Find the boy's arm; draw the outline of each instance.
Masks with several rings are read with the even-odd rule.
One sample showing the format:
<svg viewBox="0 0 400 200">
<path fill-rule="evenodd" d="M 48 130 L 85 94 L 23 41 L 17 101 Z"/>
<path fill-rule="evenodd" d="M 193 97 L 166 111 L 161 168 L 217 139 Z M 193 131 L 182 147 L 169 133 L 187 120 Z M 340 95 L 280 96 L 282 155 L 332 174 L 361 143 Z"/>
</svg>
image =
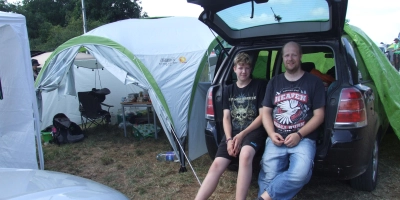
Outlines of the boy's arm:
<svg viewBox="0 0 400 200">
<path fill-rule="evenodd" d="M 231 113 L 229 109 L 224 109 L 223 112 L 223 127 L 226 138 L 227 148 L 228 154 L 235 157 L 236 155 L 234 151 L 234 145 L 232 137 L 232 132 L 231 117 Z M 224 142 L 223 140 L 222 142 Z"/>
<path fill-rule="evenodd" d="M 232 132 L 231 117 L 230 110 L 228 109 L 224 109 L 223 112 L 223 127 L 226 138 L 227 141 L 230 138 L 232 138 Z"/>
</svg>

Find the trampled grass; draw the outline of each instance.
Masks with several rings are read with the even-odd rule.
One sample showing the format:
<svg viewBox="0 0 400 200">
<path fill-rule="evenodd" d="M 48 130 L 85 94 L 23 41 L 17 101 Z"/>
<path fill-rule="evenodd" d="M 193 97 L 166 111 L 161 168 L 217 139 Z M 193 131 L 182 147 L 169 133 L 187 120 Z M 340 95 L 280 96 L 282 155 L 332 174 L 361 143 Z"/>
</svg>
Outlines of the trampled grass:
<svg viewBox="0 0 400 200">
<path fill-rule="evenodd" d="M 171 162 L 158 162 L 155 157 L 158 153 L 171 150 L 170 145 L 165 135 L 161 132 L 158 139 L 150 138 L 139 140 L 128 133 L 128 137 L 124 137 L 123 130 L 113 126 L 109 127 L 99 126 L 85 131 L 88 137 L 83 142 L 58 146 L 53 144 L 44 145 L 45 169 L 72 174 L 93 180 L 111 187 L 123 193 L 131 199 L 193 199 L 199 189 L 199 184 L 188 164 L 186 173 L 178 173 L 180 167 L 179 163 Z M 353 190 L 346 181 L 341 181 L 315 176 L 312 179 L 294 199 L 298 200 L 308 199 L 396 199 L 400 194 L 400 141 L 393 133 L 386 136 L 381 146 L 379 171 L 380 175 L 378 186 L 374 192 L 365 192 Z M 210 199 L 234 199 L 236 183 L 237 171 L 226 171 L 221 178 L 216 190 Z M 200 180 L 203 180 L 211 163 L 210 157 L 206 154 L 191 162 Z M 257 182 L 257 172 L 254 172 L 247 199 L 256 199 L 258 187 Z"/>
</svg>

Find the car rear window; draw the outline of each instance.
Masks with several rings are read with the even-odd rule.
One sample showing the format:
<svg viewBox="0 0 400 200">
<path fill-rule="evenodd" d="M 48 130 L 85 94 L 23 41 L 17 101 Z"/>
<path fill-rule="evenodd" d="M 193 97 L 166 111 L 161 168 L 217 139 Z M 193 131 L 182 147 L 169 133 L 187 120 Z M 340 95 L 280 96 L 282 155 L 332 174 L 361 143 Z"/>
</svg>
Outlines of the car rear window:
<svg viewBox="0 0 400 200">
<path fill-rule="evenodd" d="M 305 1 L 293 0 L 271 0 L 266 3 L 258 4 L 254 3 L 254 14 L 251 19 L 252 7 L 251 2 L 241 4 L 219 11 L 217 14 L 232 30 L 240 30 L 252 27 L 269 24 L 282 23 L 309 21 L 321 21 L 325 22 L 329 21 L 329 6 L 326 0 L 309 0 Z"/>
</svg>

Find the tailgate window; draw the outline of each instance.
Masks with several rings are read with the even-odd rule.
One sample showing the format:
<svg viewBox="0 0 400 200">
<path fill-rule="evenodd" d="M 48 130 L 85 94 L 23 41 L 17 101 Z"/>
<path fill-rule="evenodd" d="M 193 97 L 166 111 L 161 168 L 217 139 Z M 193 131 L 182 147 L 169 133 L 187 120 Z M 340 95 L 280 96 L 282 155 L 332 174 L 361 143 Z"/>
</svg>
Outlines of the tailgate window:
<svg viewBox="0 0 400 200">
<path fill-rule="evenodd" d="M 233 30 L 241 30 L 262 25 L 282 23 L 315 21 L 322 22 L 329 22 L 329 6 L 326 0 L 291 1 L 271 0 L 266 3 L 254 4 L 254 14 L 251 19 L 252 3 L 248 2 L 231 7 L 218 12 L 217 15 Z"/>
</svg>

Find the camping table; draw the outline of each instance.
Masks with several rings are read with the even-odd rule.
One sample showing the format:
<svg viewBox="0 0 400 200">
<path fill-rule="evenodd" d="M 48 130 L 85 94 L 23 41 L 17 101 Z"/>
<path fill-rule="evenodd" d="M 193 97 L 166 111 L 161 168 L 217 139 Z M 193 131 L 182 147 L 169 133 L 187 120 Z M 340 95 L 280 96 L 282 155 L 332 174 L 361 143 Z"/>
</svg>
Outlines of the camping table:
<svg viewBox="0 0 400 200">
<path fill-rule="evenodd" d="M 125 111 L 125 107 L 144 107 L 151 108 L 151 109 L 153 113 L 154 123 L 155 135 L 155 139 L 157 139 L 157 131 L 156 118 L 154 110 L 151 102 L 121 102 L 122 110 L 122 118 L 123 120 L 124 134 L 126 138 L 126 126 Z M 149 112 L 147 112 L 148 119 L 148 123 L 150 121 Z"/>
</svg>

